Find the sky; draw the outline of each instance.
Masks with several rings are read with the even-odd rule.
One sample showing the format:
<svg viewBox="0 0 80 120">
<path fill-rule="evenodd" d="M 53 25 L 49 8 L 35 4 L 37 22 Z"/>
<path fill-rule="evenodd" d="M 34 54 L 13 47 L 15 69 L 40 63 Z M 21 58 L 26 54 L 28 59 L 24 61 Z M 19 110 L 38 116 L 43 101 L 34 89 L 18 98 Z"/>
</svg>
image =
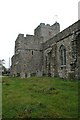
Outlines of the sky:
<svg viewBox="0 0 80 120">
<path fill-rule="evenodd" d="M 60 23 L 60 29 L 61 31 L 77 21 L 78 19 L 78 1 L 80 0 L 0 0 L 0 35 L 0 59 L 4 59 L 5 61 L 5 65 L 8 69 L 9 65 L 9 58 L 11 58 L 14 54 L 15 41 L 19 33 L 25 34 L 23 35 L 29 34 L 33 35 L 34 33 L 34 29 L 41 23 L 49 24 L 51 25 L 55 23 L 55 21 L 56 21 Z"/>
</svg>

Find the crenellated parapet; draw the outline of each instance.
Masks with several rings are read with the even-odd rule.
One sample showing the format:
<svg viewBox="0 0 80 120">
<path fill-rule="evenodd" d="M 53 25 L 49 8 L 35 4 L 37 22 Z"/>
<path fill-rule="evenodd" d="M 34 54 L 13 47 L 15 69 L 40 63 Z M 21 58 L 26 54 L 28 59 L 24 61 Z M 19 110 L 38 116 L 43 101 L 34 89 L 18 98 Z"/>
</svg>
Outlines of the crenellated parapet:
<svg viewBox="0 0 80 120">
<path fill-rule="evenodd" d="M 41 23 L 40 24 L 34 31 L 34 35 L 37 37 L 43 37 L 43 44 L 45 42 L 60 32 L 60 24 L 56 22 L 55 24 L 54 22 L 54 24 L 50 26 L 49 24 Z"/>
</svg>

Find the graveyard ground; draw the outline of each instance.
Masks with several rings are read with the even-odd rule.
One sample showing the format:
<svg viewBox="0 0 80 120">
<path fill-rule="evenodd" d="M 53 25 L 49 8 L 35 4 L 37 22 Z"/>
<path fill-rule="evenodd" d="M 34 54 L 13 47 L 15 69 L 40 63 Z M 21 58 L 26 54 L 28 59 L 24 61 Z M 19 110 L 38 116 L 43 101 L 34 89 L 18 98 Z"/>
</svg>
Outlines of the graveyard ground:
<svg viewBox="0 0 80 120">
<path fill-rule="evenodd" d="M 79 114 L 78 108 L 79 104 L 78 95 L 78 87 L 79 81 L 75 80 L 70 80 L 48 77 L 34 77 L 22 79 L 17 77 L 3 77 L 2 80 L 2 114 L 3 118 L 77 118 Z"/>
</svg>

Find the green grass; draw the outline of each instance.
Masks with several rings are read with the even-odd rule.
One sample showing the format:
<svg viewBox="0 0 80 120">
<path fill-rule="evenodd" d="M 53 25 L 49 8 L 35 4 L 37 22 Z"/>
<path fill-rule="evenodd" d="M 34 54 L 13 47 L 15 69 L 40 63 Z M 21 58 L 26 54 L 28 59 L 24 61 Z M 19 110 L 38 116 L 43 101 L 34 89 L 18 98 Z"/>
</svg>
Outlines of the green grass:
<svg viewBox="0 0 80 120">
<path fill-rule="evenodd" d="M 22 79 L 20 78 L 7 77 L 3 77 L 3 84 L 2 88 L 3 96 L 3 102 L 2 106 L 3 110 L 2 109 L 3 117 L 4 118 L 45 118 L 51 117 L 49 118 L 77 118 L 79 113 L 78 112 L 78 82 L 80 81 L 74 80 L 76 81 L 65 80 L 57 78 L 41 77 L 35 77 Z"/>
</svg>

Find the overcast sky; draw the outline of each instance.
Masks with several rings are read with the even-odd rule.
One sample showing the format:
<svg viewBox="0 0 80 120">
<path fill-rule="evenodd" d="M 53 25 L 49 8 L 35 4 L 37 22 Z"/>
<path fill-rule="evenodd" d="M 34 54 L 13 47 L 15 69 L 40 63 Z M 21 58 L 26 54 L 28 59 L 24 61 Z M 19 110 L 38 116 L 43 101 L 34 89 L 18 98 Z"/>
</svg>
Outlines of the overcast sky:
<svg viewBox="0 0 80 120">
<path fill-rule="evenodd" d="M 80 0 L 0 0 L 0 35 L 0 59 L 5 59 L 5 66 L 8 67 L 9 67 L 9 56 L 11 59 L 11 57 L 14 53 L 14 49 L 15 41 L 19 33 L 21 33 L 25 35 L 28 34 L 34 34 L 34 30 L 40 23 L 44 23 L 49 24 L 51 25 L 55 23 L 56 19 L 60 24 L 61 31 L 67 27 L 74 23 L 78 20 L 78 1 Z M 56 14 L 58 17 L 57 19 L 55 16 Z"/>
</svg>

